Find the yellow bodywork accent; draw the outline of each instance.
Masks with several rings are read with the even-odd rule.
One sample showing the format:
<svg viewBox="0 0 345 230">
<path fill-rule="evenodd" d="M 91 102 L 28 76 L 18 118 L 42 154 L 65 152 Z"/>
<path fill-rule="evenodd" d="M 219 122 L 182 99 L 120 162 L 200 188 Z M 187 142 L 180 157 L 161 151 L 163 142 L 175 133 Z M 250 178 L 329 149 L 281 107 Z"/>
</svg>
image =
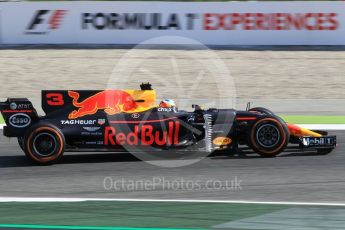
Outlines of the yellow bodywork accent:
<svg viewBox="0 0 345 230">
<path fill-rule="evenodd" d="M 130 111 L 126 111 L 127 113 L 131 113 L 140 112 L 146 111 L 152 108 L 156 107 L 156 91 L 154 90 L 123 90 L 132 96 L 134 100 L 143 100 L 143 102 L 136 102 L 138 106 L 136 109 Z"/>
<path fill-rule="evenodd" d="M 322 135 L 318 133 L 302 127 L 292 124 L 287 124 L 291 135 L 299 137 L 306 136 L 319 137 L 323 136 Z"/>
</svg>

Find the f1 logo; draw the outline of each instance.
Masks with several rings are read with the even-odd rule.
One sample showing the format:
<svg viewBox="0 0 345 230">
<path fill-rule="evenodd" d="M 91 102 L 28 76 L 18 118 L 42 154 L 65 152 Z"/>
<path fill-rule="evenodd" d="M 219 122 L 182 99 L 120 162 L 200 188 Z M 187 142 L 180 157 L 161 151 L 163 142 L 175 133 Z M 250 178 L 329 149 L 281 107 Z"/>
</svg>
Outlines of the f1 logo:
<svg viewBox="0 0 345 230">
<path fill-rule="evenodd" d="M 49 29 L 52 30 L 58 29 L 60 26 L 61 22 L 66 14 L 68 12 L 65 10 L 52 10 L 54 11 L 48 10 L 38 10 L 33 17 L 27 28 L 27 30 L 32 30 L 36 29 L 37 26 L 41 24 L 46 23 L 49 25 Z"/>
</svg>

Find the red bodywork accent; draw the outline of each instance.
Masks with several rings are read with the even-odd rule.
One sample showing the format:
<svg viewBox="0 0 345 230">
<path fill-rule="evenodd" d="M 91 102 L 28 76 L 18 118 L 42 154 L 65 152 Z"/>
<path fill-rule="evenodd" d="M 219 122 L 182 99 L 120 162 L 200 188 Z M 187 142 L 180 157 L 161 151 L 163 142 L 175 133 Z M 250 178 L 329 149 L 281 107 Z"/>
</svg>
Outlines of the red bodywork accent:
<svg viewBox="0 0 345 230">
<path fill-rule="evenodd" d="M 34 111 L 32 110 L 4 110 L 1 112 L 8 113 L 30 113 Z"/>
<path fill-rule="evenodd" d="M 237 117 L 236 120 L 241 121 L 251 120 L 255 120 L 258 118 L 254 117 Z"/>
</svg>

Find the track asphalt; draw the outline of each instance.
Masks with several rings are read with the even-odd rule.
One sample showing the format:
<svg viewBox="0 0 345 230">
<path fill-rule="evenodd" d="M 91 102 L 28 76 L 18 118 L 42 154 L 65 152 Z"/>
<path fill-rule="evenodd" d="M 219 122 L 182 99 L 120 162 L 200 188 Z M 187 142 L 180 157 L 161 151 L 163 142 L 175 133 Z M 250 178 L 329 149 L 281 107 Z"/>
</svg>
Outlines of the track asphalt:
<svg viewBox="0 0 345 230">
<path fill-rule="evenodd" d="M 218 157 L 209 157 L 183 167 L 161 167 L 151 164 L 156 162 L 144 162 L 127 154 L 91 153 L 66 153 L 59 164 L 44 167 L 32 165 L 26 158 L 19 148 L 15 139 L 0 138 L 0 177 L 1 185 L 0 196 L 37 197 L 86 197 L 109 198 L 204 199 L 243 200 L 256 201 L 290 201 L 313 202 L 345 202 L 343 190 L 345 186 L 345 175 L 344 132 L 332 131 L 331 133 L 338 135 L 339 146 L 331 153 L 327 155 L 318 155 L 314 152 L 292 152 L 288 151 L 276 158 L 262 158 L 249 152 L 245 155 Z M 166 160 L 167 165 L 177 163 L 172 160 Z M 146 182 L 153 184 L 147 188 L 142 186 Z M 180 159 L 185 163 L 190 160 Z M 214 185 L 212 181 L 217 181 Z"/>
</svg>

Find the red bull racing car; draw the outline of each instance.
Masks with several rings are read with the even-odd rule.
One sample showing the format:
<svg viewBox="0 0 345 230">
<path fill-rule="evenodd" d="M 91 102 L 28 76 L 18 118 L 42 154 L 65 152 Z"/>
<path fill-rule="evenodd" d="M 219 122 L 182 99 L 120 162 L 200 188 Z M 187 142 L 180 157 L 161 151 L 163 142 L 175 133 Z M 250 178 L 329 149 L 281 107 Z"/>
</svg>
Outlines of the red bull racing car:
<svg viewBox="0 0 345 230">
<path fill-rule="evenodd" d="M 35 162 L 41 164 L 51 164 L 59 160 L 65 151 L 84 151 L 139 152 L 143 151 L 159 153 L 175 151 L 185 152 L 194 151 L 213 153 L 231 154 L 237 151 L 239 145 L 246 145 L 263 157 L 273 157 L 284 151 L 289 143 L 300 149 L 313 149 L 325 153 L 332 151 L 336 145 L 336 136 L 330 136 L 324 131 L 311 131 L 292 124 L 288 124 L 269 110 L 260 107 L 239 111 L 232 109 L 204 109 L 197 105 L 193 105 L 194 111 L 179 111 L 175 105 L 156 105 L 156 94 L 149 83 L 141 84 L 141 90 L 106 90 L 102 91 L 88 90 L 46 90 L 42 91 L 42 106 L 45 116 L 39 116 L 30 101 L 25 98 L 9 98 L 4 102 L 0 103 L 0 109 L 6 123 L 3 132 L 5 136 L 17 138 L 19 145 L 28 157 Z"/>
</svg>

